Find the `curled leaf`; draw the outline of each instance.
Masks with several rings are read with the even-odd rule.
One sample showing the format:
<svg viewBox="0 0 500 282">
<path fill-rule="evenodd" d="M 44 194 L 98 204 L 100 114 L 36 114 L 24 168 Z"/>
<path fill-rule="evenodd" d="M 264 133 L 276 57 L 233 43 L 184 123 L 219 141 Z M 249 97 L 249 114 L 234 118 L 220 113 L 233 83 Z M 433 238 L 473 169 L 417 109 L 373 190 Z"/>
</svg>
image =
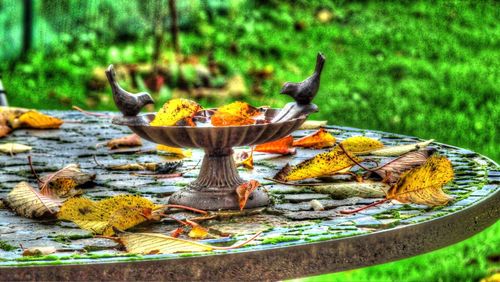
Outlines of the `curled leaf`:
<svg viewBox="0 0 500 282">
<path fill-rule="evenodd" d="M 372 170 L 381 177 L 385 182 L 389 183 L 393 183 L 397 181 L 400 177 L 402 173 L 408 170 L 421 165 L 436 151 L 433 149 L 426 149 L 407 153 L 380 166 Z"/>
<path fill-rule="evenodd" d="M 38 218 L 56 213 L 59 209 L 62 203 L 62 201 L 58 199 L 42 195 L 39 191 L 35 189 L 25 182 L 19 182 L 7 196 L 6 202 L 9 207 L 19 215 L 29 218 Z"/>
<path fill-rule="evenodd" d="M 412 144 L 395 146 L 385 147 L 380 149 L 374 150 L 369 152 L 370 155 L 385 156 L 399 156 L 406 153 L 417 150 L 426 148 L 426 147 L 434 141 L 433 139 L 430 140 L 416 143 Z"/>
<path fill-rule="evenodd" d="M 432 156 L 422 165 L 412 169 L 404 173 L 396 184 L 389 189 L 387 196 L 388 199 L 394 199 L 404 203 L 412 202 L 410 203 L 422 204 L 430 206 L 438 206 L 447 204 L 452 198 L 441 189 L 444 185 L 453 179 L 454 175 L 453 169 L 450 161 L 445 156 Z"/>
<path fill-rule="evenodd" d="M 192 157 L 192 152 L 191 150 L 181 149 L 183 148 L 172 147 L 164 145 L 159 144 L 156 148 L 158 151 L 162 151 L 167 153 L 172 154 L 180 158 Z"/>
<path fill-rule="evenodd" d="M 58 171 L 41 178 L 40 192 L 44 195 L 49 196 L 57 195 L 55 196 L 59 197 L 63 197 L 64 198 L 73 196 L 81 192 L 74 189 L 77 187 L 83 185 L 94 180 L 96 175 L 82 172 L 77 164 L 71 164 Z"/>
<path fill-rule="evenodd" d="M 214 126 L 227 126 L 246 125 L 255 124 L 256 121 L 253 118 L 259 115 L 260 111 L 256 108 L 244 102 L 237 101 L 219 108 L 216 111 L 211 117 L 211 124 Z"/>
<path fill-rule="evenodd" d="M 299 129 L 302 130 L 318 129 L 319 128 L 327 125 L 327 121 L 325 120 L 306 120 L 300 127 Z"/>
<path fill-rule="evenodd" d="M 60 127 L 64 122 L 60 119 L 46 115 L 34 110 L 29 111 L 24 113 L 20 115 L 18 119 L 19 125 L 21 127 L 37 129 L 56 129 Z"/>
<path fill-rule="evenodd" d="M 61 208 L 57 218 L 64 220 L 72 221 L 83 229 L 91 231 L 96 234 L 113 235 L 116 229 L 121 230 L 125 230 L 148 220 L 154 219 L 153 212 L 161 207 L 155 205 L 149 200 L 142 197 L 131 195 L 119 195 L 96 202 L 86 198 L 72 198 L 66 201 Z"/>
<path fill-rule="evenodd" d="M 21 144 L 13 143 L 6 143 L 0 145 L 0 152 L 2 153 L 9 154 L 13 155 L 12 154 L 22 153 L 30 151 L 32 148 L 32 147 Z"/>
<path fill-rule="evenodd" d="M 255 180 L 251 180 L 247 182 L 242 184 L 236 188 L 236 193 L 238 197 L 239 204 L 240 210 L 243 210 L 248 200 L 248 199 L 252 192 L 260 186 L 259 182 Z"/>
<path fill-rule="evenodd" d="M 180 98 L 176 98 L 178 99 L 173 99 L 164 104 L 153 120 L 149 125 L 156 126 L 195 126 L 193 119 L 194 115 L 202 108 L 199 104 L 191 100 Z"/>
<path fill-rule="evenodd" d="M 298 147 L 310 148 L 314 148 L 319 149 L 327 147 L 331 147 L 335 144 L 336 140 L 335 137 L 323 128 L 320 128 L 319 130 L 309 135 L 293 141 L 293 146 Z"/>
<path fill-rule="evenodd" d="M 184 229 L 180 227 L 178 228 L 177 228 L 173 230 L 170 232 L 170 236 L 176 238 L 180 236 L 184 231 Z"/>
<path fill-rule="evenodd" d="M 253 150 L 252 150 L 249 155 L 247 152 L 243 152 L 239 155 L 236 158 L 236 165 L 237 167 L 242 166 L 248 169 L 252 169 L 254 168 L 253 155 Z"/>
<path fill-rule="evenodd" d="M 275 154 L 281 154 L 283 155 L 294 154 L 296 153 L 296 149 L 292 147 L 293 143 L 293 137 L 290 135 L 287 136 L 278 140 L 266 143 L 260 144 L 256 146 L 255 145 L 254 151 Z"/>
<path fill-rule="evenodd" d="M 384 147 L 384 145 L 378 140 L 363 136 L 355 136 L 348 138 L 341 142 L 340 144 L 342 144 L 345 149 L 350 152 L 356 154 L 368 153 L 377 149 Z"/>
<path fill-rule="evenodd" d="M 116 149 L 120 147 L 135 147 L 142 146 L 142 141 L 140 137 L 136 134 L 132 134 L 127 136 L 119 138 L 113 139 L 107 142 L 106 145 L 109 149 Z"/>
<path fill-rule="evenodd" d="M 51 246 L 42 246 L 40 247 L 32 247 L 24 249 L 23 250 L 22 255 L 25 256 L 43 256 L 55 253 L 57 250 L 55 247 Z"/>
<path fill-rule="evenodd" d="M 334 199 L 344 199 L 353 197 L 370 198 L 381 198 L 385 196 L 390 186 L 387 184 L 379 182 L 373 182 L 365 181 L 361 183 L 357 182 L 334 183 L 307 187 L 310 189 L 318 193 L 328 194 Z"/>
<path fill-rule="evenodd" d="M 351 160 L 353 159 L 358 162 L 362 162 L 360 158 L 346 154 L 346 153 L 340 146 L 336 146 L 332 151 L 319 154 L 294 166 L 287 165 L 280 170 L 274 177 L 275 180 L 282 181 L 288 181 L 301 180 L 309 178 L 314 178 L 324 176 L 330 176 L 335 174 L 347 172 L 356 163 Z"/>
</svg>

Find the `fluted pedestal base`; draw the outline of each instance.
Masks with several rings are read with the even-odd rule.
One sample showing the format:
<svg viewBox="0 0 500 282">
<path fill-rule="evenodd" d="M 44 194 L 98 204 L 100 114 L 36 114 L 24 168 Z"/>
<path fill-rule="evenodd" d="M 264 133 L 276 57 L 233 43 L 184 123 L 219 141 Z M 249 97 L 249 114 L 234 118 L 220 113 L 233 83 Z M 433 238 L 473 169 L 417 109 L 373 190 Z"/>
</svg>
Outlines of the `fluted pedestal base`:
<svg viewBox="0 0 500 282">
<path fill-rule="evenodd" d="M 198 178 L 183 189 L 173 194 L 169 199 L 169 203 L 183 205 L 205 210 L 222 210 L 239 209 L 238 197 L 235 191 L 237 187 L 245 182 L 238 174 L 232 155 L 233 152 L 231 148 L 223 148 L 219 149 L 206 149 L 205 154 Z M 269 205 L 269 198 L 267 194 L 259 188 L 250 195 L 245 208 L 253 208 Z"/>
</svg>

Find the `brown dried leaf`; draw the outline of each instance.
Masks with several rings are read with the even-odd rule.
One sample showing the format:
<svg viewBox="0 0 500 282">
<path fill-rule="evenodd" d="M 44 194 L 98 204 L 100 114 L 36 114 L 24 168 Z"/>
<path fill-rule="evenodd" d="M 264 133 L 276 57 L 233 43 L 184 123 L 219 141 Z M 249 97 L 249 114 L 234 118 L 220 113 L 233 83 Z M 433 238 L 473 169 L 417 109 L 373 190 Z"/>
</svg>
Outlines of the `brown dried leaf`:
<svg viewBox="0 0 500 282">
<path fill-rule="evenodd" d="M 255 180 L 251 180 L 247 182 L 242 184 L 236 188 L 236 191 L 238 198 L 240 209 L 241 210 L 243 210 L 248 200 L 248 199 L 252 192 L 260 186 L 259 182 Z"/>
<path fill-rule="evenodd" d="M 432 156 L 422 165 L 412 169 L 404 173 L 396 184 L 392 186 L 387 195 L 387 199 L 394 199 L 404 203 L 412 202 L 410 203 L 422 204 L 430 206 L 438 206 L 447 204 L 452 198 L 452 197 L 443 192 L 442 187 L 453 179 L 454 175 L 453 169 L 450 161 L 445 156 Z"/>
<path fill-rule="evenodd" d="M 390 183 L 391 184 L 397 181 L 400 177 L 402 173 L 408 170 L 421 165 L 436 151 L 433 149 L 425 149 L 420 151 L 410 152 L 405 154 L 401 156 L 386 163 L 379 167 L 374 169 L 374 172 L 383 178 L 384 182 Z"/>
<path fill-rule="evenodd" d="M 61 200 L 43 195 L 38 191 L 25 182 L 19 182 L 7 196 L 6 201 L 7 205 L 19 215 L 30 218 L 37 218 L 53 214 L 57 212 L 61 206 L 62 202 Z"/>
<path fill-rule="evenodd" d="M 292 147 L 293 143 L 293 137 L 290 135 L 287 136 L 278 140 L 261 144 L 255 146 L 254 151 L 275 154 L 281 154 L 283 155 L 294 154 L 296 153 L 296 149 Z"/>
<path fill-rule="evenodd" d="M 51 246 L 42 246 L 40 247 L 32 247 L 24 249 L 23 250 L 22 255 L 25 256 L 43 256 L 55 253 L 57 250 L 55 247 Z"/>
<path fill-rule="evenodd" d="M 336 141 L 335 137 L 323 128 L 320 128 L 319 130 L 311 134 L 301 138 L 293 141 L 293 146 L 297 147 L 312 148 L 320 149 L 322 148 L 331 147 L 334 145 Z"/>
<path fill-rule="evenodd" d="M 113 139 L 107 142 L 106 145 L 110 149 L 115 149 L 121 147 L 133 147 L 142 146 L 142 141 L 140 137 L 136 134 L 132 134 L 127 136 L 115 139 Z"/>
</svg>

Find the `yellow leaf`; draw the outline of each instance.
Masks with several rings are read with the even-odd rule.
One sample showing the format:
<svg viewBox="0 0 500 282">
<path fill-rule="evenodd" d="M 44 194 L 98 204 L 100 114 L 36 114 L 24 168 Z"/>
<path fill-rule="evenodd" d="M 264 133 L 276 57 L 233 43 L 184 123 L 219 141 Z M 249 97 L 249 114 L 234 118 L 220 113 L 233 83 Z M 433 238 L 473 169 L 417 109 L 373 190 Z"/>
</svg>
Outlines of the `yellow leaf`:
<svg viewBox="0 0 500 282">
<path fill-rule="evenodd" d="M 46 176 L 41 179 L 43 183 L 40 187 L 40 190 L 43 195 L 49 196 L 53 196 L 54 194 L 58 197 L 72 197 L 82 192 L 74 188 L 89 182 L 95 179 L 95 174 L 91 174 L 82 172 L 77 164 L 70 164 L 60 170 L 50 174 Z"/>
<path fill-rule="evenodd" d="M 262 233 L 260 232 L 243 242 L 234 244 L 234 245 L 227 247 L 220 247 L 207 245 L 192 241 L 154 233 L 129 233 L 127 232 L 122 234 L 118 237 L 118 241 L 125 247 L 128 253 L 141 254 L 169 254 L 187 252 L 203 252 L 215 250 L 226 250 L 238 248 L 253 240 Z"/>
<path fill-rule="evenodd" d="M 96 202 L 85 198 L 72 198 L 65 202 L 58 214 L 58 218 L 64 220 L 72 221 L 80 227 L 98 234 L 102 234 L 107 236 L 114 234 L 114 229 L 125 230 L 152 218 L 152 211 L 156 210 L 160 207 L 155 205 L 148 199 L 132 195 L 119 195 Z"/>
<path fill-rule="evenodd" d="M 244 152 L 237 157 L 236 167 L 242 166 L 245 168 L 249 169 L 253 169 L 254 168 L 253 155 L 253 150 L 252 150 L 249 155 L 247 152 Z"/>
<path fill-rule="evenodd" d="M 207 237 L 209 233 L 208 234 L 208 230 L 200 225 L 196 224 L 197 225 L 194 225 L 188 235 L 190 238 L 199 239 L 203 239 Z"/>
<path fill-rule="evenodd" d="M 192 151 L 188 149 L 187 150 L 185 149 L 158 144 L 156 148 L 159 151 L 168 152 L 166 153 L 172 154 L 178 157 L 182 158 L 191 157 L 192 155 Z"/>
<path fill-rule="evenodd" d="M 342 146 L 348 151 L 355 154 L 366 153 L 384 147 L 384 145 L 379 141 L 368 137 L 362 136 L 355 136 L 348 138 L 341 142 Z"/>
<path fill-rule="evenodd" d="M 48 197 L 41 194 L 27 183 L 25 182 L 19 182 L 7 196 L 6 201 L 9 207 L 15 211 L 19 215 L 30 218 L 35 218 L 42 217 L 49 214 L 53 214 L 58 211 L 62 203 L 59 199 Z"/>
<path fill-rule="evenodd" d="M 39 129 L 56 129 L 60 127 L 64 122 L 60 119 L 46 115 L 36 111 L 32 110 L 22 114 L 18 119 L 21 127 Z"/>
<path fill-rule="evenodd" d="M 256 121 L 252 118 L 260 114 L 260 111 L 256 108 L 244 102 L 237 101 L 227 105 L 218 108 L 215 113 L 211 117 L 211 124 L 215 126 L 227 126 L 246 125 L 255 124 Z"/>
<path fill-rule="evenodd" d="M 454 175 L 453 169 L 451 163 L 446 157 L 440 156 L 431 156 L 423 165 L 412 169 L 404 173 L 396 184 L 390 188 L 387 195 L 387 199 L 394 199 L 404 203 L 412 202 L 410 203 L 422 204 L 430 206 L 438 206 L 447 204 L 452 198 L 441 189 L 444 185 L 453 179 Z"/>
<path fill-rule="evenodd" d="M 1 153 L 10 154 L 22 153 L 30 151 L 32 148 L 32 147 L 20 144 L 14 143 L 6 143 L 0 145 L 0 151 Z"/>
<path fill-rule="evenodd" d="M 195 102 L 190 100 L 181 98 L 176 98 L 178 99 L 173 99 L 164 104 L 160 111 L 156 115 L 154 119 L 150 124 L 153 126 L 195 126 L 193 119 L 194 115 L 201 109 L 201 106 Z"/>
<path fill-rule="evenodd" d="M 319 154 L 310 159 L 304 161 L 295 166 L 286 165 L 284 168 L 275 175 L 274 179 L 281 181 L 288 181 L 301 180 L 309 178 L 313 178 L 347 172 L 355 164 L 349 157 L 361 163 L 361 159 L 354 156 L 348 155 L 337 145 L 332 151 Z"/>
<path fill-rule="evenodd" d="M 319 149 L 327 147 L 331 147 L 335 144 L 336 140 L 335 137 L 328 132 L 323 128 L 320 128 L 319 130 L 311 134 L 301 138 L 293 141 L 293 146 L 298 147 L 310 148 L 314 148 Z"/>
</svg>

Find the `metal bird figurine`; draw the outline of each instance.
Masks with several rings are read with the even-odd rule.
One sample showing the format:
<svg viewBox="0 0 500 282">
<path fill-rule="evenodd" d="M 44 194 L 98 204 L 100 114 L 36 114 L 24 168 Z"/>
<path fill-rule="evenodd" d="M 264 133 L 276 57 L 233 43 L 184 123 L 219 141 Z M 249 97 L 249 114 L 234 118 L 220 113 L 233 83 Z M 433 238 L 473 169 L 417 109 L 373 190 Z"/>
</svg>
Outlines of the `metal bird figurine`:
<svg viewBox="0 0 500 282">
<path fill-rule="evenodd" d="M 321 75 L 325 61 L 325 57 L 322 53 L 318 53 L 317 57 L 315 70 L 313 74 L 302 82 L 296 83 L 289 82 L 285 83 L 280 93 L 291 96 L 296 101 L 286 104 L 285 106 L 272 121 L 275 122 L 292 119 L 304 114 L 307 114 L 318 111 L 318 107 L 311 102 L 316 95 L 319 89 Z"/>
<path fill-rule="evenodd" d="M 113 65 L 110 65 L 106 71 L 106 75 L 111 86 L 114 100 L 116 105 L 121 112 L 125 116 L 136 116 L 146 104 L 155 104 L 150 94 L 143 92 L 137 94 L 133 94 L 126 91 L 120 87 L 116 79 L 116 76 Z"/>
</svg>

